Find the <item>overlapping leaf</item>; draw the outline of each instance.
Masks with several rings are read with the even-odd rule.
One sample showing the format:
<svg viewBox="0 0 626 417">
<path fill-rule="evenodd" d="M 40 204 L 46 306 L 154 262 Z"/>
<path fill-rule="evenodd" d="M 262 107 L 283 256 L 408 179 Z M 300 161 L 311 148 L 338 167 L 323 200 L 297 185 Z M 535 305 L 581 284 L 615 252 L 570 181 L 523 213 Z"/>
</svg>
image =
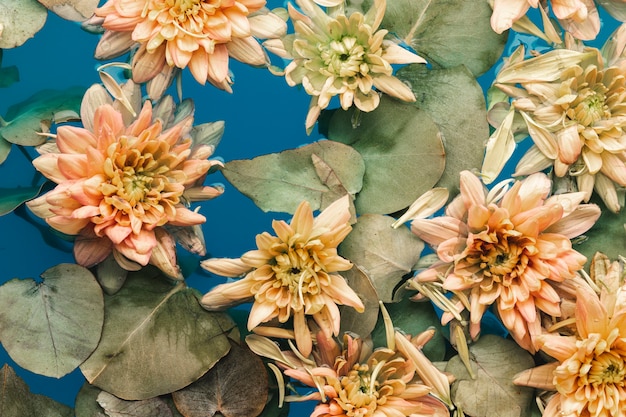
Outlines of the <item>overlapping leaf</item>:
<svg viewBox="0 0 626 417">
<path fill-rule="evenodd" d="M 574 239 L 573 248 L 587 257 L 589 264 L 595 253 L 599 251 L 603 253 L 613 260 L 617 260 L 619 255 L 626 256 L 626 213 L 623 208 L 620 213 L 614 213 L 607 209 L 601 202 L 597 202 L 602 208 L 602 212 L 600 217 L 590 230 L 584 233 L 584 236 Z"/>
<path fill-rule="evenodd" d="M 103 323 L 104 311 L 102 292 L 94 276 L 85 268 L 72 264 L 61 264 L 47 270 L 41 276 L 43 281 L 13 279 L 0 287 L 0 340 L 13 360 L 24 368 L 39 374 L 58 378 L 72 371 L 84 361 L 94 350 L 99 341 Z"/>
<path fill-rule="evenodd" d="M 4 215 L 11 212 L 21 204 L 35 197 L 39 194 L 41 187 L 21 187 L 19 188 L 0 188 L 0 216 Z"/>
<path fill-rule="evenodd" d="M 249 197 L 264 211 L 276 211 L 293 213 L 302 200 L 308 200 L 313 210 L 323 209 L 342 195 L 346 192 L 353 195 L 361 190 L 364 168 L 364 163 L 359 153 L 350 147 L 340 143 L 324 140 L 299 148 L 261 156 L 248 160 L 237 160 L 226 163 L 223 172 L 224 176 L 241 192 Z"/>
<path fill-rule="evenodd" d="M 5 49 L 13 48 L 21 45 L 36 34 L 44 26 L 47 16 L 47 9 L 35 0 L 2 0 L 0 3 L 0 27 L 2 27 L 2 32 L 0 38 L 0 48 Z"/>
<path fill-rule="evenodd" d="M 43 5 L 56 14 L 65 19 L 76 21 L 84 21 L 93 15 L 94 11 L 98 5 L 99 0 L 37 0 Z"/>
<path fill-rule="evenodd" d="M 383 96 L 378 108 L 371 112 L 355 114 L 355 109 L 335 111 L 330 120 L 328 131 L 329 139 L 350 145 L 360 153 L 365 163 L 365 172 L 362 189 L 357 196 L 355 204 L 358 213 L 374 213 L 383 214 L 392 213 L 407 207 L 419 196 L 434 186 L 442 175 L 445 164 L 445 153 L 440 131 L 427 112 L 407 103 Z"/>
<path fill-rule="evenodd" d="M 341 305 L 339 307 L 341 318 L 341 325 L 339 334 L 349 331 L 365 338 L 370 334 L 376 325 L 379 314 L 379 301 L 378 294 L 367 274 L 357 266 L 355 266 L 351 269 L 341 273 L 348 284 L 355 292 L 359 296 L 365 307 L 364 311 L 360 313 L 350 306 Z"/>
<path fill-rule="evenodd" d="M 370 278 L 379 298 L 384 302 L 398 301 L 402 291 L 396 292 L 396 287 L 401 283 L 403 276 L 410 272 L 419 258 L 425 244 L 406 228 L 392 229 L 391 224 L 395 221 L 392 217 L 374 214 L 361 215 L 351 232 L 339 247 L 339 253 L 363 269 Z"/>
<path fill-rule="evenodd" d="M 225 314 L 208 312 L 199 305 L 197 293 L 180 282 L 173 286 L 157 273 L 149 269 L 129 275 L 121 290 L 114 295 L 105 296 L 106 315 L 100 343 L 94 353 L 81 366 L 81 370 L 89 382 L 121 399 L 132 400 L 142 400 L 181 389 L 196 380 L 215 364 L 231 348 L 226 335 L 235 325 Z"/>
</svg>

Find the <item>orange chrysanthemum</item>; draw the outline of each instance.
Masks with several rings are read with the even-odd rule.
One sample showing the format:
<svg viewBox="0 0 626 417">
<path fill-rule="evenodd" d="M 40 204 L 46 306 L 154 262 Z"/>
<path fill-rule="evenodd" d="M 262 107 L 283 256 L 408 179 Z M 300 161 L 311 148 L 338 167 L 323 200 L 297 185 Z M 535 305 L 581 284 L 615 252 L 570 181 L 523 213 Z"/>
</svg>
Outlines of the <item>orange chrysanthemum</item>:
<svg viewBox="0 0 626 417">
<path fill-rule="evenodd" d="M 336 248 L 351 230 L 348 195 L 334 202 L 314 218 L 309 203 L 305 201 L 299 205 L 290 224 L 283 221 L 276 221 L 272 224 L 277 236 L 264 232 L 256 237 L 258 249 L 247 252 L 240 259 L 210 259 L 202 262 L 201 266 L 209 271 L 224 276 L 235 277 L 246 274 L 243 279 L 217 286 L 203 297 L 202 304 L 207 310 L 219 309 L 254 298 L 248 321 L 248 329 L 252 329 L 276 317 L 283 324 L 293 315 L 295 337 L 299 348 L 306 357 L 310 353 L 312 344 L 310 333 L 305 315 L 311 315 L 328 337 L 339 334 L 340 318 L 337 304 L 349 305 L 360 311 L 364 309 L 361 300 L 337 272 L 352 269 L 352 263 L 338 255 Z"/>
<path fill-rule="evenodd" d="M 560 316 L 559 297 L 551 284 L 571 278 L 583 267 L 586 258 L 573 249 L 569 239 L 579 235 L 591 227 L 600 215 L 600 209 L 594 205 L 580 205 L 585 193 L 561 194 L 548 198 L 552 183 L 545 174 L 535 174 L 515 184 L 499 198 L 491 193 L 487 194 L 480 180 L 472 173 L 464 170 L 461 174 L 461 194 L 447 207 L 446 216 L 432 219 L 417 219 L 412 222 L 412 231 L 437 249 L 437 255 L 441 262 L 418 274 L 415 279 L 419 282 L 443 280 L 443 289 L 464 294 L 459 300 L 469 299 L 470 321 L 470 333 L 475 339 L 480 331 L 480 321 L 486 309 L 494 303 L 501 319 L 518 343 L 527 350 L 534 351 L 532 338 L 542 332 L 537 309 L 553 316 Z M 502 185 L 495 191 L 502 191 Z"/>
<path fill-rule="evenodd" d="M 133 56 L 133 80 L 139 83 L 151 80 L 163 70 L 171 67 L 184 68 L 188 67 L 196 80 L 203 85 L 207 81 L 223 89 L 230 90 L 231 79 L 229 75 L 228 64 L 229 56 L 248 64 L 262 66 L 267 64 L 267 56 L 255 38 L 275 38 L 286 32 L 286 23 L 265 9 L 265 0 L 110 0 L 95 11 L 96 15 L 104 19 L 102 25 L 106 30 L 96 50 L 96 57 L 105 59 L 127 52 L 136 43 L 140 46 Z"/>
<path fill-rule="evenodd" d="M 31 210 L 55 229 L 70 235 L 78 235 L 74 248 L 76 260 L 80 265 L 89 266 L 102 262 L 111 252 L 142 265 L 153 263 L 159 266 L 164 260 L 153 259 L 153 250 L 160 245 L 166 245 L 165 252 L 174 254 L 174 240 L 162 226 L 189 226 L 204 223 L 206 218 L 185 206 L 184 192 L 194 186 L 194 192 L 210 199 L 222 192 L 211 187 L 195 187 L 204 177 L 209 169 L 219 162 L 206 160 L 213 153 L 213 147 L 206 145 L 194 146 L 188 135 L 192 120 L 191 115 L 164 131 L 161 119 L 153 120 L 152 104 L 147 100 L 136 119 L 126 127 L 122 114 L 110 104 L 100 105 L 89 117 L 90 129 L 71 126 L 58 127 L 56 138 L 57 152 L 46 153 L 33 160 L 34 166 L 49 179 L 58 184 L 53 190 L 27 203 Z"/>
</svg>

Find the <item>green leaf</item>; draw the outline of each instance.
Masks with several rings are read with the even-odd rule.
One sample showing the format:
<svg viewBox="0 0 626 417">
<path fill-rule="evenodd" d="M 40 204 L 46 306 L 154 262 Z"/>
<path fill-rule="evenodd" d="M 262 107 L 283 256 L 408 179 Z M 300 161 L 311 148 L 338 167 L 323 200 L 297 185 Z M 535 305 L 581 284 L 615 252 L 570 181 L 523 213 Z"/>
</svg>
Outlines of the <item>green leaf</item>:
<svg viewBox="0 0 626 417">
<path fill-rule="evenodd" d="M 11 143 L 6 141 L 5 139 L 0 136 L 0 164 L 4 163 L 8 156 L 11 150 L 12 145 Z M 2 122 L 0 117 L 0 127 L 2 124 Z"/>
<path fill-rule="evenodd" d="M 341 320 L 340 327 L 340 335 L 347 331 L 358 334 L 363 340 L 370 334 L 376 325 L 379 313 L 379 301 L 378 294 L 367 274 L 358 266 L 354 266 L 353 268 L 347 271 L 341 272 L 348 285 L 352 288 L 362 301 L 365 307 L 364 311 L 360 313 L 350 306 L 343 305 L 339 306 Z"/>
<path fill-rule="evenodd" d="M 43 417 L 72 417 L 74 414 L 72 409 L 45 396 L 31 393 L 27 384 L 15 374 L 14 370 L 5 363 L 0 371 L 0 416 L 13 417 L 11 416 L 20 417 L 32 416 Z"/>
<path fill-rule="evenodd" d="M 617 260 L 619 255 L 626 256 L 626 232 L 625 228 L 626 220 L 626 215 L 624 210 L 616 214 L 607 209 L 601 202 L 595 201 L 602 209 L 600 217 L 590 230 L 586 232 L 583 237 L 576 238 L 573 242 L 573 248 L 587 257 L 588 265 L 596 252 L 601 252 L 608 256 L 611 260 Z M 592 201 L 600 199 L 593 197 Z"/>
<path fill-rule="evenodd" d="M 58 378 L 72 371 L 84 361 L 93 351 L 98 343 L 103 323 L 103 298 L 101 289 L 94 277 L 86 268 L 72 264 L 61 264 L 47 270 L 41 275 L 42 281 L 13 279 L 0 287 L 0 339 L 10 356 L 22 367 L 38 374 Z"/>
<path fill-rule="evenodd" d="M 91 384 L 85 383 L 80 389 L 76 397 L 75 404 L 75 417 L 106 417 L 104 411 L 97 401 L 98 395 L 103 391 Z"/>
<path fill-rule="evenodd" d="M 107 416 L 112 417 L 172 417 L 172 412 L 167 403 L 160 398 L 156 397 L 138 401 L 128 401 L 120 399 L 105 391 L 101 391 L 97 397 L 97 401 L 104 410 Z"/>
<path fill-rule="evenodd" d="M 35 0 L 2 0 L 0 3 L 0 24 L 3 28 L 0 38 L 0 48 L 5 49 L 13 48 L 21 45 L 36 34 L 44 26 L 47 16 L 47 9 Z"/>
<path fill-rule="evenodd" d="M 7 122 L 5 126 L 0 127 L 0 134 L 7 142 L 25 146 L 36 146 L 46 142 L 46 137 L 39 134 L 49 132 L 51 124 L 79 119 L 80 107 L 85 88 L 81 87 L 74 87 L 63 91 L 55 90 L 44 90 L 35 94 L 25 101 L 10 107 L 6 116 Z"/>
<path fill-rule="evenodd" d="M 19 72 L 17 66 L 11 66 L 5 67 L 0 68 L 0 88 L 6 88 L 19 81 Z"/>
<path fill-rule="evenodd" d="M 392 213 L 407 207 L 419 196 L 434 186 L 440 178 L 445 166 L 445 153 L 439 129 L 428 114 L 412 105 L 398 101 L 383 95 L 379 107 L 373 111 L 356 113 L 354 108 L 347 111 L 336 110 L 331 117 L 328 134 L 329 139 L 350 145 L 360 153 L 365 163 L 365 172 L 362 189 L 357 196 L 355 203 L 357 213 Z M 357 123 L 358 127 L 353 127 L 353 120 Z"/>
<path fill-rule="evenodd" d="M 448 69 L 428 70 L 422 65 L 412 65 L 402 68 L 397 74 L 399 78 L 408 81 L 417 98 L 416 106 L 426 111 L 440 128 L 445 139 L 444 144 L 446 158 L 444 172 L 436 186 L 448 188 L 452 196 L 458 191 L 459 183 L 459 173 L 464 170 L 480 169 L 485 151 L 484 143 L 489 136 L 485 99 L 481 88 L 467 68 L 463 65 Z"/>
<path fill-rule="evenodd" d="M 535 366 L 532 356 L 512 341 L 493 335 L 484 335 L 474 344 L 469 347 L 471 368 L 477 377 L 472 380 L 458 355 L 450 359 L 445 370 L 453 374 L 456 379 L 452 387 L 453 402 L 462 409 L 464 413 L 473 417 L 523 417 L 528 416 L 533 399 L 533 388 L 517 386 L 512 383 L 513 378 L 517 373 Z"/>
<path fill-rule="evenodd" d="M 0 216 L 7 214 L 11 212 L 23 203 L 37 196 L 41 189 L 41 185 L 40 187 L 14 188 L 0 188 Z"/>
<path fill-rule="evenodd" d="M 123 287 L 112 296 L 105 295 L 105 320 L 100 343 L 95 351 L 80 367 L 88 382 L 125 400 L 142 400 L 181 389 L 196 380 L 215 364 L 230 348 L 226 334 L 236 326 L 226 314 L 208 312 L 200 306 L 197 292 L 186 287 L 183 281 L 173 286 L 159 273 L 149 268 L 138 272 L 129 274 Z"/>
<path fill-rule="evenodd" d="M 87 19 L 93 15 L 95 10 L 98 6 L 99 0 L 37 0 L 42 4 L 57 15 L 65 19 L 73 21 L 81 22 Z"/>
<path fill-rule="evenodd" d="M 231 351 L 223 358 L 199 380 L 184 389 L 171 393 L 177 408 L 185 417 L 199 417 L 212 416 L 219 412 L 222 416 L 231 417 L 257 417 L 265 407 L 268 397 L 268 376 L 261 358 L 250 351 L 247 347 L 243 347 L 232 341 Z"/>
<path fill-rule="evenodd" d="M 379 299 L 385 302 L 399 301 L 401 291 L 395 291 L 396 287 L 401 283 L 403 276 L 410 272 L 419 258 L 425 244 L 406 228 L 393 229 L 391 225 L 395 219 L 388 216 L 373 214 L 367 214 L 360 217 L 350 233 L 339 247 L 339 253 L 360 267 L 370 278 L 376 290 Z"/>
<path fill-rule="evenodd" d="M 426 344 L 422 350 L 425 355 L 433 362 L 443 360 L 446 353 L 446 341 L 443 334 L 441 323 L 431 303 L 427 302 L 414 302 L 405 297 L 400 302 L 394 303 L 387 303 L 385 306 L 391 318 L 394 327 L 400 329 L 406 333 L 414 336 L 430 328 L 435 328 L 435 333 L 432 339 Z M 386 338 L 384 322 L 380 319 L 371 335 L 374 342 L 374 346 L 386 346 Z"/>
<path fill-rule="evenodd" d="M 313 210 L 323 209 L 341 196 L 337 192 L 337 180 L 344 190 L 353 195 L 361 190 L 364 167 L 363 160 L 357 151 L 343 144 L 327 140 L 323 140 L 302 147 L 273 154 L 264 155 L 248 160 L 237 160 L 226 163 L 223 172 L 228 181 L 244 194 L 252 199 L 258 207 L 265 211 L 275 211 L 293 213 L 302 200 L 308 200 Z M 323 171 L 327 176 L 319 178 Z M 326 180 L 330 176 L 335 182 Z"/>
<path fill-rule="evenodd" d="M 507 37 L 506 33 L 499 35 L 494 32 L 489 24 L 492 11 L 487 0 L 387 0 L 387 9 L 381 26 L 397 36 L 414 49 L 434 67 L 451 68 L 463 64 L 477 77 L 485 72 L 499 59 L 505 45 Z"/>
</svg>

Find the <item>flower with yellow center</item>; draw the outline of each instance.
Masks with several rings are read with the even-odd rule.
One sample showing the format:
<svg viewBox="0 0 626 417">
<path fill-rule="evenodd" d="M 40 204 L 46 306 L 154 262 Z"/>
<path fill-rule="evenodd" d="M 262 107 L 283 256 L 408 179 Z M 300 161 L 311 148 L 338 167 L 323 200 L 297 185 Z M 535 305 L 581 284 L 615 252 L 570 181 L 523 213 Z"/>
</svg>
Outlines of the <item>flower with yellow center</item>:
<svg viewBox="0 0 626 417">
<path fill-rule="evenodd" d="M 193 121 L 191 115 L 165 130 L 161 118 L 153 119 L 153 107 L 147 100 L 136 119 L 126 126 L 121 112 L 108 103 L 96 107 L 94 114 L 84 114 L 91 106 L 87 94 L 80 110 L 87 128 L 60 126 L 56 133 L 55 151 L 41 155 L 32 164 L 46 177 L 58 184 L 53 190 L 27 203 L 28 207 L 55 229 L 70 235 L 78 235 L 73 248 L 77 263 L 88 267 L 101 262 L 112 252 L 120 261 L 124 258 L 140 265 L 151 263 L 161 267 L 165 261 L 161 257 L 164 252 L 175 258 L 174 241 L 164 226 L 194 226 L 205 222 L 205 217 L 187 208 L 185 193 L 188 190 L 208 198 L 219 195 L 221 190 L 210 187 L 197 187 L 212 166 L 219 162 L 206 160 L 213 153 L 213 147 L 206 145 L 194 146 L 188 135 Z"/>
<path fill-rule="evenodd" d="M 597 287 L 599 294 L 584 282 L 578 286 L 575 315 L 576 335 L 544 334 L 538 338 L 539 348 L 557 360 L 517 375 L 514 382 L 519 385 L 535 386 L 545 390 L 558 391 L 550 400 L 543 414 L 544 417 L 582 416 L 597 417 L 616 417 L 626 415 L 626 297 L 626 288 L 623 281 L 623 266 L 618 262 L 611 263 L 605 255 L 597 254 L 592 264 L 591 277 Z"/>
<path fill-rule="evenodd" d="M 617 212 L 620 208 L 617 196 L 617 188 L 626 187 L 626 73 L 624 68 L 619 66 L 604 67 L 603 60 L 597 50 L 581 52 L 562 50 L 554 50 L 534 58 L 513 64 L 496 78 L 496 85 L 513 99 L 511 105 L 523 118 L 534 144 L 519 162 L 514 175 L 526 175 L 553 166 L 555 174 L 559 177 L 570 176 L 576 179 L 579 190 L 585 192 L 585 201 L 589 200 L 594 188 L 610 210 Z"/>
<path fill-rule="evenodd" d="M 119 56 L 138 44 L 138 48 L 133 55 L 133 80 L 138 83 L 149 81 L 163 71 L 167 72 L 175 68 L 189 68 L 195 79 L 202 84 L 208 81 L 220 88 L 230 91 L 231 80 L 228 63 L 229 56 L 245 63 L 257 66 L 265 66 L 268 62 L 266 55 L 255 38 L 267 39 L 283 35 L 286 31 L 286 23 L 263 7 L 266 0 L 109 0 L 94 13 L 104 19 L 102 25 L 106 31 L 96 50 L 96 57 L 103 59 Z"/>
<path fill-rule="evenodd" d="M 559 297 L 551 284 L 572 278 L 583 266 L 587 259 L 572 248 L 570 239 L 588 230 L 600 215 L 600 208 L 592 204 L 582 205 L 583 192 L 548 196 L 552 184 L 545 174 L 538 173 L 516 183 L 505 192 L 502 184 L 488 194 L 478 178 L 468 171 L 462 171 L 460 183 L 460 195 L 447 207 L 445 216 L 431 219 L 414 219 L 410 229 L 418 236 L 436 248 L 440 262 L 421 272 L 414 279 L 419 283 L 441 281 L 444 289 L 456 293 L 470 313 L 470 334 L 474 339 L 479 335 L 481 318 L 488 307 L 495 304 L 499 317 L 521 347 L 534 352 L 533 339 L 542 331 L 538 310 L 553 316 L 560 316 Z M 444 321 L 451 317 L 445 316 Z"/>
<path fill-rule="evenodd" d="M 261 323 L 277 318 L 282 324 L 292 317 L 296 341 L 305 357 L 311 352 L 311 336 L 305 315 L 311 316 L 327 336 L 339 334 L 340 318 L 337 304 L 349 305 L 362 312 L 364 308 L 361 300 L 337 272 L 352 269 L 352 263 L 337 254 L 337 247 L 351 230 L 348 195 L 331 204 L 315 218 L 308 202 L 304 201 L 297 207 L 290 225 L 283 221 L 274 221 L 272 225 L 277 236 L 265 232 L 256 236 L 257 249 L 246 253 L 238 259 L 209 259 L 202 262 L 201 266 L 208 271 L 225 276 L 234 277 L 246 274 L 244 278 L 235 282 L 218 285 L 202 298 L 202 305 L 208 310 L 217 310 L 254 298 L 248 321 L 248 329 L 252 330 Z"/>
<path fill-rule="evenodd" d="M 388 30 L 378 29 L 386 10 L 386 0 L 375 0 L 370 10 L 365 14 L 356 11 L 347 16 L 342 11 L 342 7 L 330 9 L 329 15 L 310 0 L 295 0 L 301 12 L 289 3 L 289 13 L 294 26 L 295 33 L 286 36 L 279 40 L 270 40 L 263 43 L 267 48 L 280 56 L 292 60 L 285 69 L 285 79 L 290 86 L 301 85 L 312 98 L 304 126 L 310 131 L 318 118 L 321 111 L 328 106 L 332 97 L 338 96 L 342 108 L 347 109 L 353 104 L 359 109 L 366 112 L 374 110 L 379 105 L 379 94 L 374 88 L 405 101 L 415 101 L 415 96 L 409 87 L 392 75 L 392 64 L 425 63 L 424 59 L 385 38 Z"/>
<path fill-rule="evenodd" d="M 593 0 L 551 0 L 551 7 L 559 22 L 563 27 L 567 31 L 577 38 L 583 40 L 592 40 L 596 38 L 600 28 L 600 22 L 599 15 Z M 541 7 L 547 8 L 547 0 L 493 0 L 493 12 L 491 18 L 491 24 L 492 28 L 495 32 L 500 33 L 512 27 L 516 21 L 525 15 L 530 7 L 536 8 Z"/>
</svg>

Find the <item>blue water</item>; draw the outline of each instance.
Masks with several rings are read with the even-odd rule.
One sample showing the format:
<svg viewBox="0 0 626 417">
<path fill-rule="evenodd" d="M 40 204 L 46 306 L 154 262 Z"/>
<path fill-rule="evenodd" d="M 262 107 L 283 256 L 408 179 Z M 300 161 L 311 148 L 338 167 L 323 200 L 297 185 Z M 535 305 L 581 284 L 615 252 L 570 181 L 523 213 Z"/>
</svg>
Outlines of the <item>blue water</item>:
<svg viewBox="0 0 626 417">
<path fill-rule="evenodd" d="M 235 75 L 234 95 L 222 92 L 210 85 L 201 86 L 194 81 L 186 70 L 183 76 L 183 96 L 193 98 L 196 104 L 195 123 L 226 120 L 225 134 L 215 154 L 226 161 L 247 158 L 293 148 L 315 140 L 320 136 L 315 132 L 309 137 L 304 132 L 304 119 L 308 108 L 309 98 L 301 89 L 288 87 L 283 78 L 275 77 L 268 72 L 231 61 L 231 68 Z M 95 68 L 102 63 L 92 58 L 98 37 L 82 31 L 77 24 L 63 20 L 50 13 L 46 25 L 36 36 L 20 47 L 4 51 L 3 66 L 18 65 L 21 80 L 8 88 L 0 88 L 0 115 L 4 115 L 10 105 L 21 102 L 42 89 L 64 89 L 78 84 L 85 87 L 100 81 Z M 202 204 L 201 213 L 207 217 L 207 223 L 203 226 L 209 254 L 218 257 L 237 257 L 255 246 L 254 235 L 270 229 L 271 220 L 284 214 L 264 213 L 233 187 L 227 184 L 225 194 L 214 200 Z M 50 246 L 45 242 L 39 229 L 14 213 L 0 217 L 0 257 L 1 263 L 0 282 L 15 278 L 36 277 L 45 270 L 59 263 L 73 261 L 70 245 Z M 73 407 L 75 395 L 85 378 L 77 371 L 59 380 L 33 374 L 17 366 L 0 346 L 0 362 L 8 362 L 21 377 L 27 381 L 33 392 L 47 395 Z M 30 186 L 33 170 L 26 158 L 14 148 L 6 163 L 0 166 L 0 187 Z M 204 293 L 220 280 L 198 271 L 188 279 L 189 284 Z M 594 46 L 598 46 L 616 26 L 611 20 L 610 29 L 605 29 Z M 292 415 L 302 415 L 311 405 L 293 407 Z M 483 86 L 488 86 L 494 73 L 489 73 L 480 79 Z M 207 182 L 227 182 L 218 174 L 214 174 Z M 509 47 L 516 45 L 518 41 L 510 38 Z"/>
</svg>

